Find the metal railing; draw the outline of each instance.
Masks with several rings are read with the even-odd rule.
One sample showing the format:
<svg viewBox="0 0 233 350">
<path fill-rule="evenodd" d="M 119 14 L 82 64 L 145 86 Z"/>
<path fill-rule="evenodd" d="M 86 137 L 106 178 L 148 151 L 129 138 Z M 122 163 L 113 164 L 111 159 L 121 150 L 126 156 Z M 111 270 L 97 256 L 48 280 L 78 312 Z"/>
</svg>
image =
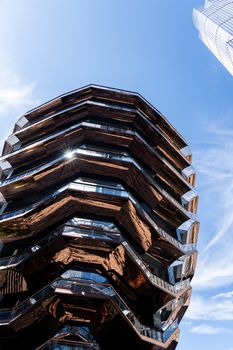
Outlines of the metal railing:
<svg viewBox="0 0 233 350">
<path fill-rule="evenodd" d="M 100 347 L 95 343 L 83 343 L 75 341 L 61 340 L 55 339 L 51 339 L 41 346 L 36 349 L 39 350 L 100 350 Z"/>
<path fill-rule="evenodd" d="M 46 298 L 55 294 L 56 293 L 67 293 L 87 297 L 91 297 L 110 298 L 130 325 L 137 331 L 139 335 L 163 343 L 165 343 L 178 327 L 178 320 L 176 319 L 166 330 L 162 332 L 148 326 L 141 324 L 139 320 L 115 291 L 112 286 L 106 283 L 96 283 L 84 281 L 82 279 L 70 280 L 59 278 L 52 283 L 29 298 L 14 308 L 5 310 L 0 310 L 0 325 L 8 324 L 13 320 L 24 314 L 34 307 L 34 305 Z"/>
<path fill-rule="evenodd" d="M 35 209 L 49 201 L 50 199 L 54 198 L 64 191 L 72 189 L 72 190 L 79 191 L 100 193 L 104 195 L 108 195 L 115 196 L 123 198 L 129 198 L 149 224 L 153 226 L 158 234 L 162 235 L 164 238 L 174 245 L 180 250 L 183 251 L 182 247 L 182 243 L 173 238 L 163 230 L 159 228 L 155 221 L 151 218 L 133 196 L 128 192 L 121 186 L 121 188 L 114 187 L 101 185 L 100 183 L 94 183 L 86 182 L 80 178 L 75 181 L 69 184 L 62 187 L 46 196 L 42 199 L 36 203 L 24 208 L 15 211 L 0 215 L 0 223 L 10 220 L 14 218 L 21 217 L 25 214 L 28 214 Z"/>
</svg>

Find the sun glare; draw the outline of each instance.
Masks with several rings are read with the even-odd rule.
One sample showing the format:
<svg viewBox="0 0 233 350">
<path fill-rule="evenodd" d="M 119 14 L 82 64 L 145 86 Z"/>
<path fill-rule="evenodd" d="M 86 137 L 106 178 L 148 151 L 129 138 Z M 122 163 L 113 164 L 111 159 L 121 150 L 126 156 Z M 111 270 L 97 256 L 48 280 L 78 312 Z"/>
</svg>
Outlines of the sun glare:
<svg viewBox="0 0 233 350">
<path fill-rule="evenodd" d="M 70 159 L 74 158 L 75 152 L 76 151 L 68 151 L 64 154 L 65 158 Z"/>
</svg>

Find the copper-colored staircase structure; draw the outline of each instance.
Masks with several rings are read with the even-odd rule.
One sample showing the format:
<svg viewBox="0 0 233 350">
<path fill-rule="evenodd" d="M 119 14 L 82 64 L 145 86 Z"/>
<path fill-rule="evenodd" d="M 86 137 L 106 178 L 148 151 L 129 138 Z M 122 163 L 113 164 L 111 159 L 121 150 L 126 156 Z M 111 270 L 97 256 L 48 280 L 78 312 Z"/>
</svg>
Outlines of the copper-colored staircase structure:
<svg viewBox="0 0 233 350">
<path fill-rule="evenodd" d="M 25 349 L 132 350 L 150 350 L 175 349 L 179 338 L 179 324 L 189 304 L 191 293 L 190 282 L 194 273 L 197 255 L 196 244 L 199 224 L 196 216 L 197 194 L 194 188 L 195 173 L 191 164 L 191 154 L 185 141 L 159 112 L 137 93 L 91 85 L 58 97 L 23 115 L 15 125 L 13 132 L 6 141 L 0 163 L 0 349 L 21 348 Z"/>
</svg>

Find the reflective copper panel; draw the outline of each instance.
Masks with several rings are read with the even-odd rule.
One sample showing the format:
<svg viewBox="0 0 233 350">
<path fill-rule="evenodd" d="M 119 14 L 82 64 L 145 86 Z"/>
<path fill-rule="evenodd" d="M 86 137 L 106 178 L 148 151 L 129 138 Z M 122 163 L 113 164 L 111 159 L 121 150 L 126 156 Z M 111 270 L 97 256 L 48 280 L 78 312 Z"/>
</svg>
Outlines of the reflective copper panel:
<svg viewBox="0 0 233 350">
<path fill-rule="evenodd" d="M 179 324 L 190 302 L 191 292 L 190 283 L 195 270 L 197 255 L 196 246 L 199 224 L 196 214 L 198 198 L 195 188 L 195 174 L 192 164 L 192 155 L 184 139 L 170 124 L 165 117 L 137 93 L 91 85 L 63 95 L 40 106 L 25 114 L 16 122 L 13 133 L 6 139 L 0 163 L 0 338 L 1 349 L 22 348 L 26 349 L 131 350 L 149 350 L 176 349 L 179 337 Z"/>
</svg>

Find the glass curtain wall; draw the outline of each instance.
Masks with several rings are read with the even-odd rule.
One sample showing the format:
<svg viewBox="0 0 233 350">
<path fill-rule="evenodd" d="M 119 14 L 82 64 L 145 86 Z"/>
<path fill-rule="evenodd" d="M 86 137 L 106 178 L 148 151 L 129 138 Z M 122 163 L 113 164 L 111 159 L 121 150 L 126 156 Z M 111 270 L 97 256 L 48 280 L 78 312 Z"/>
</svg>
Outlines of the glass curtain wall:
<svg viewBox="0 0 233 350">
<path fill-rule="evenodd" d="M 233 76 L 233 2 L 230 0 L 212 0 L 210 1 L 206 1 L 204 6 L 197 8 L 193 9 L 193 18 L 194 24 L 197 29 L 199 33 L 200 38 L 204 43 Z"/>
</svg>

